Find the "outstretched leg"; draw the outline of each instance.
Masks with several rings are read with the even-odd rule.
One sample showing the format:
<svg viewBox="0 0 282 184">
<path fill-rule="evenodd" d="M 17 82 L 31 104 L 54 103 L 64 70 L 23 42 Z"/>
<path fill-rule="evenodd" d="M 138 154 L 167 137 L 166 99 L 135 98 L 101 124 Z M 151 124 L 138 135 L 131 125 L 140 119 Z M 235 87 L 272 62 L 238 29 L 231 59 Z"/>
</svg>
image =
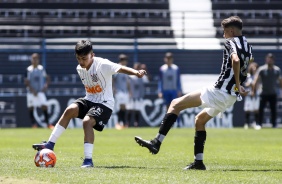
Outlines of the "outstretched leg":
<svg viewBox="0 0 282 184">
<path fill-rule="evenodd" d="M 160 128 L 158 133 L 154 139 L 150 141 L 143 140 L 141 137 L 136 136 L 135 139 L 136 141 L 140 146 L 148 148 L 151 153 L 156 154 L 157 154 L 164 139 L 176 120 L 180 112 L 181 111 L 187 108 L 200 106 L 201 105 L 201 101 L 200 97 L 201 93 L 200 91 L 197 91 L 190 93 L 178 98 L 174 99 L 171 103 L 166 114 L 161 123 Z"/>
<path fill-rule="evenodd" d="M 60 118 L 58 122 L 54 128 L 51 134 L 47 143 L 33 144 L 32 146 L 34 149 L 39 151 L 40 150 L 46 148 L 53 150 L 54 148 L 54 146 L 57 140 L 65 130 L 66 129 L 68 125 L 70 120 L 78 116 L 78 110 L 79 112 L 78 105 L 74 103 L 67 107 L 62 116 Z"/>
</svg>

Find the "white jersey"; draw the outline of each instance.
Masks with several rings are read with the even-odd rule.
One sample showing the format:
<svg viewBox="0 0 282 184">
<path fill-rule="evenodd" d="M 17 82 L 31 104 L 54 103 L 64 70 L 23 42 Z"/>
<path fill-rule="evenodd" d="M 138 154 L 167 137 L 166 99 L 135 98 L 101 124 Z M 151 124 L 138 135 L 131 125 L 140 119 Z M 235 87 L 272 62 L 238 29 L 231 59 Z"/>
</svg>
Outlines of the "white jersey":
<svg viewBox="0 0 282 184">
<path fill-rule="evenodd" d="M 87 70 L 79 65 L 77 67 L 77 71 L 85 88 L 86 92 L 86 96 L 84 97 L 85 99 L 95 103 L 100 103 L 112 109 L 114 108 L 114 101 L 112 89 L 112 75 L 116 73 L 122 66 L 118 64 L 112 62 L 107 59 L 102 58 L 98 57 L 93 57 L 93 62 L 89 70 Z"/>
</svg>

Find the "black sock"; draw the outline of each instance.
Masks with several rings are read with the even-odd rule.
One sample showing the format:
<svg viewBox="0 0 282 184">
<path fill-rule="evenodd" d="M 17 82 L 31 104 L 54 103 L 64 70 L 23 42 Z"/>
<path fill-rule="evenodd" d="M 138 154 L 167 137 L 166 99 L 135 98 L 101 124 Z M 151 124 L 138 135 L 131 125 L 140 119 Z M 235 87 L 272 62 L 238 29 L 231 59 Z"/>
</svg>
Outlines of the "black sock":
<svg viewBox="0 0 282 184">
<path fill-rule="evenodd" d="M 246 112 L 248 113 L 245 113 L 245 120 L 246 122 L 245 123 L 249 125 L 250 123 L 250 113 Z"/>
<path fill-rule="evenodd" d="M 135 111 L 135 122 L 139 122 L 139 111 Z"/>
<path fill-rule="evenodd" d="M 33 109 L 31 110 L 29 110 L 29 114 L 31 121 L 32 125 L 36 124 L 36 121 L 33 113 Z"/>
<path fill-rule="evenodd" d="M 162 143 L 163 140 L 169 131 L 176 120 L 177 120 L 178 116 L 175 114 L 171 113 L 167 113 L 163 119 L 160 126 L 159 131 L 160 132 L 156 135 L 155 139 L 160 143 Z"/>
<path fill-rule="evenodd" d="M 49 118 L 47 110 L 43 110 L 44 118 L 45 116 L 45 121 L 48 126 L 49 123 Z"/>
<path fill-rule="evenodd" d="M 206 139 L 206 131 L 197 131 L 195 132 L 194 143 L 194 151 L 195 161 L 201 161 L 202 163 L 203 159 L 204 146 Z"/>
<path fill-rule="evenodd" d="M 118 121 L 121 122 L 121 120 L 124 124 L 125 122 L 125 110 L 119 110 L 118 115 Z"/>
<path fill-rule="evenodd" d="M 177 119 L 178 116 L 175 114 L 171 113 L 167 113 L 163 119 L 160 126 L 159 133 L 160 134 L 164 135 L 165 137 L 169 131 L 174 123 Z"/>
<path fill-rule="evenodd" d="M 254 114 L 255 118 L 255 122 L 258 123 L 259 121 L 259 114 L 257 112 Z"/>
</svg>

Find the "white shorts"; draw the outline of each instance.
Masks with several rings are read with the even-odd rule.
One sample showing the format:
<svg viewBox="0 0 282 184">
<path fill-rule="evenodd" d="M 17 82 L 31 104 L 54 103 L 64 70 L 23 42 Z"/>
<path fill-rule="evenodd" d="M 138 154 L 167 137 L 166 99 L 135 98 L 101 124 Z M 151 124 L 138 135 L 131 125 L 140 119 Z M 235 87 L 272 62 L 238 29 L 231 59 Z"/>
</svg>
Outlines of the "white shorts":
<svg viewBox="0 0 282 184">
<path fill-rule="evenodd" d="M 131 110 L 137 110 L 138 111 L 142 109 L 143 105 L 143 99 L 130 99 L 129 102 L 129 104 L 127 108 Z"/>
<path fill-rule="evenodd" d="M 214 117 L 220 113 L 221 112 L 223 113 L 226 109 L 232 106 L 236 101 L 236 96 L 233 96 L 219 89 L 217 89 L 212 86 L 213 87 L 207 87 L 202 89 L 200 98 L 201 98 L 202 103 L 201 107 L 205 108 L 205 110 L 210 116 Z"/>
<path fill-rule="evenodd" d="M 258 111 L 259 109 L 260 97 L 258 96 L 254 97 L 248 96 L 246 96 L 244 100 L 244 111 L 251 111 L 249 112 Z"/>
<path fill-rule="evenodd" d="M 116 106 L 119 108 L 120 105 L 123 104 L 128 105 L 129 101 L 129 94 L 127 93 L 121 92 L 117 92 L 115 95 Z"/>
<path fill-rule="evenodd" d="M 27 105 L 28 109 L 30 107 L 40 107 L 45 105 L 46 107 L 47 105 L 47 100 L 46 95 L 42 92 L 40 92 L 36 95 L 38 96 L 34 96 L 32 93 L 28 93 L 27 96 Z"/>
</svg>

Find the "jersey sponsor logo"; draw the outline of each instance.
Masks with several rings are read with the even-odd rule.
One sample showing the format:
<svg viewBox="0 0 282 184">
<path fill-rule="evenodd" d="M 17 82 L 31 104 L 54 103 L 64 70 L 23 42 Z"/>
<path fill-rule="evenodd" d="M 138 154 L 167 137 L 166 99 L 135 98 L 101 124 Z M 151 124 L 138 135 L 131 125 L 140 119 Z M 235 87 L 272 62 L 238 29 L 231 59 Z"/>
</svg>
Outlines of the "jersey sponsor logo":
<svg viewBox="0 0 282 184">
<path fill-rule="evenodd" d="M 86 91 L 89 93 L 96 94 L 97 93 L 101 93 L 103 90 L 99 84 L 98 85 L 92 86 L 85 86 Z"/>
</svg>

